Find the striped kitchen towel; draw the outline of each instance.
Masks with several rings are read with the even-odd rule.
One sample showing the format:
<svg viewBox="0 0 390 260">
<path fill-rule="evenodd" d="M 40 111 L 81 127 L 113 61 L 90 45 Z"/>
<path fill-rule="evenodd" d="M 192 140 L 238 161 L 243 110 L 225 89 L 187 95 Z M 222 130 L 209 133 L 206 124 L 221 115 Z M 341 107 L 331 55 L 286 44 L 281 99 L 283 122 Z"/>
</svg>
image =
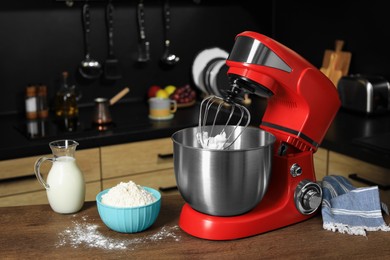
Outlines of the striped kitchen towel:
<svg viewBox="0 0 390 260">
<path fill-rule="evenodd" d="M 389 214 L 387 206 L 383 203 L 380 202 L 379 191 L 377 186 L 358 188 L 354 187 L 345 177 L 332 175 L 323 178 L 322 185 L 323 193 L 322 208 L 323 228 L 335 232 L 345 233 L 353 235 L 361 235 L 366 236 L 366 231 L 390 231 L 390 226 L 387 225 L 383 219 L 382 210 Z"/>
</svg>

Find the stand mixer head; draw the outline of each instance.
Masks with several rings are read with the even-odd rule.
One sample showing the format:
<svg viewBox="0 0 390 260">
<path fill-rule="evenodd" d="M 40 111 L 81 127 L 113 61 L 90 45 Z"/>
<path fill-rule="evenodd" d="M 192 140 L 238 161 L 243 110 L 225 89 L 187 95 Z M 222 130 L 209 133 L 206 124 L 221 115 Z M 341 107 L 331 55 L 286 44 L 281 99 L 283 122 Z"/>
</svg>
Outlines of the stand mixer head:
<svg viewBox="0 0 390 260">
<path fill-rule="evenodd" d="M 340 102 L 336 88 L 330 80 L 320 71 L 292 50 L 268 37 L 254 32 L 244 32 L 236 36 L 235 43 L 226 63 L 229 68 L 227 73 L 231 82 L 248 92 L 268 98 L 267 108 L 262 119 L 261 128 L 271 132 L 278 138 L 276 146 L 280 155 L 302 151 L 311 151 L 315 152 L 322 141 L 328 129 L 340 106 Z"/>
</svg>

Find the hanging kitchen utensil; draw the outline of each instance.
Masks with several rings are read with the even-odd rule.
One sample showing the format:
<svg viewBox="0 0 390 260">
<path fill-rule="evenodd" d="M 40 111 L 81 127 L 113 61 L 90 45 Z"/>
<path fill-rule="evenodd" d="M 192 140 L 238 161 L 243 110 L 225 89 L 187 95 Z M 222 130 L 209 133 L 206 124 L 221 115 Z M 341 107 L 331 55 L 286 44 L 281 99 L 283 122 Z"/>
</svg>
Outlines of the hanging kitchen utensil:
<svg viewBox="0 0 390 260">
<path fill-rule="evenodd" d="M 114 12 L 114 8 L 111 2 L 112 1 L 109 1 L 106 7 L 106 23 L 107 27 L 108 45 L 108 56 L 105 62 L 104 67 L 104 77 L 109 80 L 114 80 L 122 78 L 121 70 L 119 61 L 118 60 L 114 54 L 114 18 L 113 16 Z"/>
<path fill-rule="evenodd" d="M 166 65 L 174 65 L 181 59 L 176 55 L 170 52 L 170 39 L 169 35 L 170 27 L 170 7 L 169 0 L 164 0 L 163 6 L 164 30 L 164 51 L 163 55 L 161 59 L 161 62 Z"/>
<path fill-rule="evenodd" d="M 325 50 L 324 56 L 323 59 L 322 67 L 325 68 L 329 67 L 329 64 L 332 53 L 337 53 L 337 61 L 335 65 L 335 70 L 340 70 L 342 74 L 342 76 L 344 76 L 348 75 L 351 58 L 352 54 L 351 52 L 343 51 L 342 50 L 344 44 L 344 40 L 336 40 L 335 43 L 335 50 Z"/>
<path fill-rule="evenodd" d="M 101 65 L 98 61 L 93 59 L 90 55 L 89 44 L 90 22 L 90 12 L 89 5 L 87 2 L 83 5 L 82 12 L 82 17 L 83 29 L 84 39 L 85 57 L 83 61 L 81 63 L 79 67 L 79 71 L 81 75 L 85 78 L 90 79 L 94 79 L 98 78 L 101 74 L 102 70 Z"/>
<path fill-rule="evenodd" d="M 150 45 L 149 41 L 147 41 L 145 29 L 145 22 L 144 7 L 143 0 L 140 0 L 137 6 L 137 20 L 139 37 L 138 52 L 138 56 L 137 61 L 140 62 L 146 62 L 150 60 Z"/>
</svg>

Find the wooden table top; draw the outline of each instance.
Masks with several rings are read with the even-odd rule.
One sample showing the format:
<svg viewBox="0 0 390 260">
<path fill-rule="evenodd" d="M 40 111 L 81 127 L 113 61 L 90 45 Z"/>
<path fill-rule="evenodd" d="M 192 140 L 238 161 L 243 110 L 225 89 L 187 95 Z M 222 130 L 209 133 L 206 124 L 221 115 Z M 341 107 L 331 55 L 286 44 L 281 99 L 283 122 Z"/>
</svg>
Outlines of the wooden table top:
<svg viewBox="0 0 390 260">
<path fill-rule="evenodd" d="M 59 258 L 64 259 L 76 258 L 101 259 L 117 259 L 122 258 L 131 259 L 146 258 L 153 259 L 230 259 L 234 258 L 245 259 L 332 259 L 336 258 L 365 259 L 390 259 L 390 232 L 368 232 L 367 237 L 361 236 L 355 236 L 323 230 L 321 214 L 306 221 L 266 233 L 242 239 L 226 241 L 211 241 L 194 237 L 181 230 L 178 225 L 179 215 L 184 202 L 179 195 L 167 195 L 162 197 L 162 205 L 160 214 L 155 224 L 146 231 L 134 234 L 123 234 L 108 229 L 99 217 L 95 202 L 86 202 L 82 210 L 75 214 L 62 215 L 52 211 L 49 205 L 21 206 L 0 208 L 0 259 L 44 259 L 48 258 L 53 259 Z M 387 224 L 389 219 L 386 215 Z"/>
</svg>

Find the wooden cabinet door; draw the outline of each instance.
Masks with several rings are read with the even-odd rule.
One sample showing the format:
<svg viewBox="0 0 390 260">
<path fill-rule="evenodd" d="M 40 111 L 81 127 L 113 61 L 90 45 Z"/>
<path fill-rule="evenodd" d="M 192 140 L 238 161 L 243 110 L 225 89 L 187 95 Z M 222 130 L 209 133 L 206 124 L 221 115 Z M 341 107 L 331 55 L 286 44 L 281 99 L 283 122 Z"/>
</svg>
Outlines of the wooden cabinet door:
<svg viewBox="0 0 390 260">
<path fill-rule="evenodd" d="M 368 163 L 362 161 L 351 157 L 334 152 L 330 151 L 329 154 L 329 165 L 328 171 L 329 175 L 340 175 L 348 178 L 349 181 L 356 187 L 373 186 L 377 184 L 385 186 L 390 188 L 390 169 L 385 168 Z M 382 201 L 390 205 L 390 189 L 381 189 L 380 192 Z M 361 181 L 350 178 L 350 174 L 355 174 L 363 180 Z"/>
<path fill-rule="evenodd" d="M 6 196 L 0 198 L 0 207 L 11 206 L 34 205 L 44 204 L 48 204 L 48 200 L 47 197 L 46 192 L 43 187 L 39 191 L 35 191 L 26 193 L 19 193 L 14 195 Z M 96 181 L 94 182 L 86 183 L 86 194 L 85 201 L 96 201 L 96 196 L 101 190 L 101 181 Z M 24 185 L 28 185 L 33 182 L 38 182 L 35 180 L 29 180 L 22 185 L 18 184 L 19 188 L 24 187 Z"/>
<path fill-rule="evenodd" d="M 0 161 L 0 201 L 1 199 L 0 206 L 5 205 L 9 206 L 14 205 L 26 205 L 47 203 L 46 192 L 35 177 L 34 170 L 34 163 L 40 156 L 33 156 L 22 158 Z M 94 187 L 99 183 L 99 191 L 101 178 L 100 167 L 100 152 L 99 148 L 76 151 L 76 156 L 77 164 L 83 173 L 85 181 L 89 188 L 89 183 L 93 183 L 93 194 L 98 190 Z M 42 174 L 45 180 L 52 164 L 48 162 L 41 165 Z M 89 190 L 87 189 L 87 198 L 94 200 L 93 196 L 89 195 Z M 43 156 L 51 158 L 51 153 Z"/>
<path fill-rule="evenodd" d="M 142 173 L 173 168 L 173 146 L 171 138 L 164 138 L 162 139 L 158 139 L 138 142 L 102 147 L 101 150 L 102 178 L 105 179 Z"/>
<path fill-rule="evenodd" d="M 327 174 L 328 170 L 328 150 L 323 148 L 319 148 L 316 152 L 313 157 L 314 159 L 314 163 L 315 173 L 317 181 L 321 181 Z"/>
<path fill-rule="evenodd" d="M 114 178 L 103 180 L 103 189 L 111 188 L 115 186 L 121 182 L 127 182 L 132 181 L 139 185 L 153 188 L 163 193 L 172 193 L 177 192 L 176 186 L 176 182 L 173 169 L 169 169 L 167 170 L 163 170 L 146 173 L 123 176 L 118 178 Z"/>
</svg>

